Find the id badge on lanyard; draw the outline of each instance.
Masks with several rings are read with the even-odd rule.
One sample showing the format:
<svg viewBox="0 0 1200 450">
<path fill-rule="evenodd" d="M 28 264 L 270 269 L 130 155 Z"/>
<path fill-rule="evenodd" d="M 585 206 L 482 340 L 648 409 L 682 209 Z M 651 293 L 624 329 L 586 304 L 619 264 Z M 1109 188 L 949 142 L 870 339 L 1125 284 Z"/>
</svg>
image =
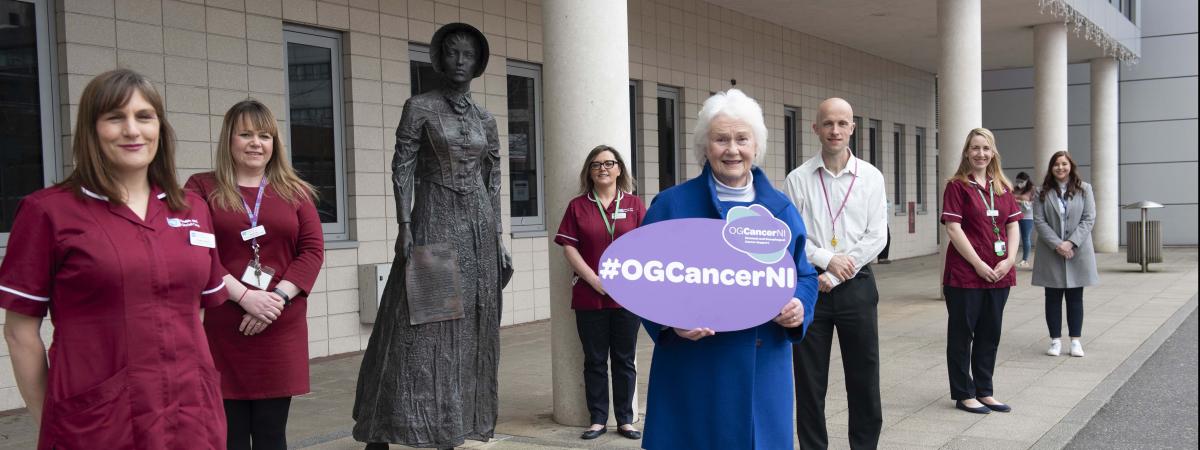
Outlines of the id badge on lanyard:
<svg viewBox="0 0 1200 450">
<path fill-rule="evenodd" d="M 255 207 L 252 210 L 243 197 L 242 201 L 250 220 L 251 228 L 241 231 L 241 236 L 244 241 L 250 241 L 253 256 L 242 276 L 241 281 L 246 284 L 266 291 L 275 273 L 274 269 L 260 263 L 259 245 L 256 238 L 266 235 L 266 231 L 264 226 L 258 224 L 262 199 L 267 181 L 265 174 L 257 192 Z"/>
<path fill-rule="evenodd" d="M 986 216 L 990 219 L 992 226 L 992 230 L 995 236 L 995 240 L 993 244 L 995 254 L 1002 257 L 1006 255 L 1006 244 L 1001 237 L 1000 228 L 997 223 L 996 219 L 999 215 L 999 211 L 996 208 L 995 203 L 994 192 L 992 182 L 987 181 L 990 201 L 984 197 L 982 192 L 977 190 L 980 197 L 986 208 Z"/>
</svg>

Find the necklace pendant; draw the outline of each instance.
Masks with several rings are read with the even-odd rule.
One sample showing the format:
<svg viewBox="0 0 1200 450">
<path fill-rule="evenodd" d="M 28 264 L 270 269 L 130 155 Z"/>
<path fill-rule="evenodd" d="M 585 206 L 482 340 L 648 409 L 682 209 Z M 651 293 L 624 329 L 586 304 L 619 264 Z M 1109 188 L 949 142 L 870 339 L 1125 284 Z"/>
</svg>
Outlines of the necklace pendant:
<svg viewBox="0 0 1200 450">
<path fill-rule="evenodd" d="M 835 237 L 833 237 L 830 242 L 832 247 L 836 248 L 838 244 L 838 239 Z"/>
</svg>

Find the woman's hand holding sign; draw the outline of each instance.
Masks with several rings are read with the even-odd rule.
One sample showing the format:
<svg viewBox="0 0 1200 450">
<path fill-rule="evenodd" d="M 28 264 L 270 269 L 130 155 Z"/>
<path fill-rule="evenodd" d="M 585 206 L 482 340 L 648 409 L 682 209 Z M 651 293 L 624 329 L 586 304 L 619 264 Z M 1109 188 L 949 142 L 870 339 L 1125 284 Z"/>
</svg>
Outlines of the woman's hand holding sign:
<svg viewBox="0 0 1200 450">
<path fill-rule="evenodd" d="M 679 336 L 692 341 L 696 341 L 705 337 L 715 335 L 715 331 L 709 328 L 702 327 L 689 330 L 685 330 L 677 328 L 673 328 L 674 332 Z"/>
<path fill-rule="evenodd" d="M 803 324 L 804 316 L 804 308 L 802 303 L 797 298 L 792 298 L 784 307 L 778 316 L 773 319 L 774 322 L 786 328 L 794 328 Z"/>
</svg>

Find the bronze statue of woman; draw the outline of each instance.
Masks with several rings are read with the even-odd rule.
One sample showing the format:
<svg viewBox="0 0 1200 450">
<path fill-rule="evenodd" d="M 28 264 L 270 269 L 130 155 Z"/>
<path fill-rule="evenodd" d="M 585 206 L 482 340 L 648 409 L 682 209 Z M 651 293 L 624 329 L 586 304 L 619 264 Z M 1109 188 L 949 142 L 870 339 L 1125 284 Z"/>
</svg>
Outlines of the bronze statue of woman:
<svg viewBox="0 0 1200 450">
<path fill-rule="evenodd" d="M 488 42 L 478 29 L 463 23 L 449 23 L 435 32 L 429 49 L 435 71 L 443 77 L 443 87 L 408 99 L 397 129 L 392 177 L 399 228 L 394 261 L 359 374 L 355 404 L 353 437 L 373 450 L 393 443 L 422 448 L 452 448 L 467 439 L 485 441 L 492 437 L 497 416 L 497 381 L 501 290 L 511 267 L 501 241 L 499 142 L 495 118 L 470 98 L 470 82 L 483 73 L 489 58 Z"/>
</svg>

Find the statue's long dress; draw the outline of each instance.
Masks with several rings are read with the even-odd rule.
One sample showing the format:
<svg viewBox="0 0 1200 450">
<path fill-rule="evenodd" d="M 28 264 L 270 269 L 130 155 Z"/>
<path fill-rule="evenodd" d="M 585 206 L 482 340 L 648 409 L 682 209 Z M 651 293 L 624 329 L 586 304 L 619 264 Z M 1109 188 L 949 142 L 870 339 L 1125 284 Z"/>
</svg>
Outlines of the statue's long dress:
<svg viewBox="0 0 1200 450">
<path fill-rule="evenodd" d="M 400 222 L 410 220 L 414 246 L 447 242 L 457 251 L 465 318 L 411 326 L 404 285 L 404 258 L 397 255 L 382 298 L 374 328 L 361 365 L 354 408 L 353 438 L 362 442 L 391 442 L 416 447 L 450 447 L 460 445 L 467 439 L 486 441 L 493 436 L 497 413 L 498 333 L 501 301 L 499 223 L 499 144 L 495 119 L 463 94 L 435 91 L 408 99 L 396 135 L 393 179 Z M 404 214 L 415 185 L 410 218 Z"/>
</svg>

